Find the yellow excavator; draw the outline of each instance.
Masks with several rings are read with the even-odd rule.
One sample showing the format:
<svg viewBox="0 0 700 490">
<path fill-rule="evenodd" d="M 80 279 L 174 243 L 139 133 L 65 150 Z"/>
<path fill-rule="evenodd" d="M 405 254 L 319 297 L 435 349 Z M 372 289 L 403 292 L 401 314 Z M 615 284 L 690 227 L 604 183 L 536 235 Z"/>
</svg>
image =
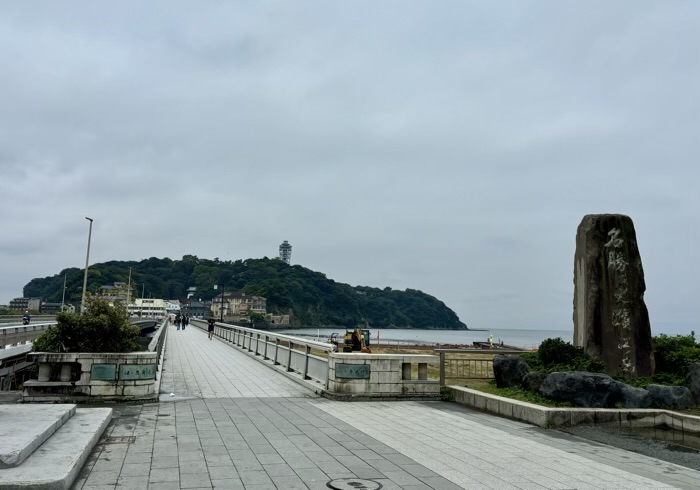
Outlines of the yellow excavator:
<svg viewBox="0 0 700 490">
<path fill-rule="evenodd" d="M 370 344 L 370 330 L 357 327 L 353 330 L 346 330 L 344 338 L 344 344 L 342 350 L 344 352 L 352 352 L 371 353 Z"/>
</svg>

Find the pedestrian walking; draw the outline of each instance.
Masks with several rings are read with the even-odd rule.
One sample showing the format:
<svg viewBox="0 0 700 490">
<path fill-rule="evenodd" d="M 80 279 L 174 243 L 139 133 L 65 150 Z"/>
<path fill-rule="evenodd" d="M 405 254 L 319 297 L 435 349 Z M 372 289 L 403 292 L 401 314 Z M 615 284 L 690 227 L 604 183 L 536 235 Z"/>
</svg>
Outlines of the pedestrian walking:
<svg viewBox="0 0 700 490">
<path fill-rule="evenodd" d="M 182 320 L 182 330 L 186 329 L 185 328 L 189 323 L 189 318 L 187 315 L 183 315 Z"/>
<path fill-rule="evenodd" d="M 214 333 L 214 329 L 216 321 L 212 316 L 208 320 L 208 336 L 210 340 L 213 338 Z"/>
<path fill-rule="evenodd" d="M 175 323 L 177 330 L 180 330 L 181 322 L 181 318 L 178 314 L 175 318 Z"/>
</svg>

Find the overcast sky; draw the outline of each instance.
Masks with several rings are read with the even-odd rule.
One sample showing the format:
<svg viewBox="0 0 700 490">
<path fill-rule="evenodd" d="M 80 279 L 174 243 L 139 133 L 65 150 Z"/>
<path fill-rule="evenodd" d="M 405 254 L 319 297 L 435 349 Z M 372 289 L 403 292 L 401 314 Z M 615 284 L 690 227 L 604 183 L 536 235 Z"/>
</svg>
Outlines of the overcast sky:
<svg viewBox="0 0 700 490">
<path fill-rule="evenodd" d="M 626 213 L 634 220 L 647 283 L 646 301 L 655 333 L 700 332 L 700 162 L 700 3 L 696 1 L 386 1 L 222 2 L 2 2 L 0 8 L 0 304 L 22 295 L 22 287 L 33 278 L 53 275 L 68 267 L 84 267 L 89 217 L 94 218 L 90 263 L 191 255 L 228 260 L 276 256 L 283 239 L 293 244 L 292 261 L 350 285 L 420 289 L 441 299 L 472 328 L 536 328 L 572 330 L 573 268 L 576 228 L 586 213 Z"/>
</svg>

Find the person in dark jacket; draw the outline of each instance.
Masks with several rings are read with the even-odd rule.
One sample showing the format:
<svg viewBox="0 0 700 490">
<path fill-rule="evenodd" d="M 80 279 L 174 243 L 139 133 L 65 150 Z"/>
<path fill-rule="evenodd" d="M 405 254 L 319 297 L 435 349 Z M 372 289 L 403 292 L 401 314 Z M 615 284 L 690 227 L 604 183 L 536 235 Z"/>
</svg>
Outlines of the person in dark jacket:
<svg viewBox="0 0 700 490">
<path fill-rule="evenodd" d="M 208 335 L 210 340 L 213 338 L 214 334 L 214 329 L 216 321 L 212 316 L 208 320 Z"/>
</svg>

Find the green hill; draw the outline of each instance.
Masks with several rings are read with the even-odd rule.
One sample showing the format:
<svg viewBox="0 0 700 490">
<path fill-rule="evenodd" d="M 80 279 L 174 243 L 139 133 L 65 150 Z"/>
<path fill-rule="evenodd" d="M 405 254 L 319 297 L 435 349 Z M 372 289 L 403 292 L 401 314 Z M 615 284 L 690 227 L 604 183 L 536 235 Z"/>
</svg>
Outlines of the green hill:
<svg viewBox="0 0 700 490">
<path fill-rule="evenodd" d="M 403 291 L 342 284 L 329 279 L 323 274 L 298 265 L 289 265 L 280 260 L 267 258 L 232 261 L 209 260 L 186 254 L 181 260 L 152 258 L 141 261 L 112 261 L 90 266 L 87 291 L 94 292 L 99 286 L 128 281 L 129 268 L 131 268 L 131 283 L 135 296 L 140 297 L 143 291 L 147 298 L 184 299 L 187 295 L 187 289 L 192 286 L 197 288 L 195 299 L 209 300 L 220 292 L 212 287 L 223 282 L 226 291 L 241 290 L 247 294 L 267 297 L 267 312 L 291 315 L 293 326 L 335 325 L 351 327 L 365 320 L 374 328 L 420 328 L 467 329 L 454 312 L 438 299 L 419 290 L 409 289 Z M 50 277 L 32 279 L 24 288 L 24 297 L 40 297 L 49 302 L 60 302 L 64 276 L 66 277 L 66 302 L 78 304 L 82 295 L 83 269 L 72 268 Z"/>
</svg>

